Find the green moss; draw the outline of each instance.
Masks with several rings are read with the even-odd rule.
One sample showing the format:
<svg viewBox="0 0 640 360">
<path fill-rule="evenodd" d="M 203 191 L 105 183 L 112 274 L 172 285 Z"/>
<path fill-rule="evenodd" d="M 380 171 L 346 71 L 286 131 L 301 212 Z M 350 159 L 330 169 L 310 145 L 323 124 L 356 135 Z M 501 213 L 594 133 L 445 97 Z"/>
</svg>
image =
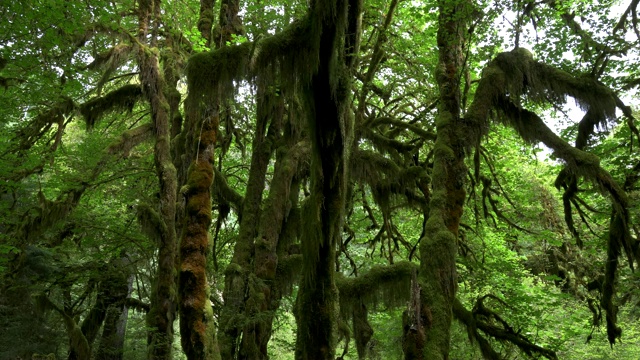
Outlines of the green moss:
<svg viewBox="0 0 640 360">
<path fill-rule="evenodd" d="M 235 263 L 232 262 L 228 264 L 225 270 L 225 276 L 230 276 L 234 274 L 239 275 L 244 273 L 244 269 L 239 265 Z"/>
<path fill-rule="evenodd" d="M 280 283 L 283 289 L 291 289 L 291 287 L 296 281 L 299 277 L 302 263 L 302 254 L 294 254 L 289 256 L 279 257 L 276 272 L 276 278 L 279 279 Z"/>
<path fill-rule="evenodd" d="M 122 153 L 123 157 L 127 158 L 134 147 L 147 140 L 153 135 L 154 126 L 149 123 L 126 131 L 114 142 L 108 147 L 107 151 L 111 154 Z"/>
<path fill-rule="evenodd" d="M 92 129 L 100 119 L 107 114 L 118 110 L 122 110 L 131 112 L 136 103 L 142 98 L 142 91 L 140 86 L 135 84 L 129 84 L 131 85 L 126 85 L 101 97 L 97 97 L 82 104 L 79 109 L 85 120 L 87 125 L 87 129 Z"/>
<path fill-rule="evenodd" d="M 248 42 L 233 46 L 226 46 L 211 52 L 199 53 L 192 56 L 189 60 L 186 68 L 187 80 L 190 96 L 196 98 L 204 94 L 212 94 L 216 92 L 218 86 L 226 86 L 230 85 L 232 80 L 239 80 L 247 76 L 248 74 L 253 43 Z M 224 92 L 219 95 L 223 95 L 228 92 Z"/>
<path fill-rule="evenodd" d="M 91 70 L 96 70 L 103 69 L 108 70 L 105 72 L 111 72 L 115 68 L 128 56 L 132 49 L 132 46 L 128 44 L 118 44 L 106 51 L 99 54 L 95 57 L 94 61 L 86 67 Z"/>
<path fill-rule="evenodd" d="M 147 204 L 140 204 L 137 208 L 137 219 L 144 233 L 151 238 L 157 241 L 159 241 L 166 232 L 167 231 L 166 226 L 163 220 L 158 212 Z"/>
<path fill-rule="evenodd" d="M 69 337 L 71 351 L 72 351 L 81 359 L 89 359 L 91 356 L 91 350 L 88 342 L 81 329 L 77 324 L 75 320 L 64 311 L 56 305 L 45 295 L 41 294 L 36 297 L 37 306 L 40 310 L 53 311 L 57 312 L 61 316 Z"/>
<path fill-rule="evenodd" d="M 213 177 L 211 165 L 201 161 L 197 163 L 195 162 L 190 165 L 188 172 L 188 180 L 187 184 L 189 191 L 194 192 L 198 192 L 209 188 L 213 181 Z"/>
<path fill-rule="evenodd" d="M 442 144 L 441 142 L 437 142 L 434 147 L 434 154 L 436 157 L 440 157 L 441 159 L 448 160 L 453 159 L 455 158 L 455 154 L 453 150 L 450 146 Z"/>
<path fill-rule="evenodd" d="M 375 306 L 380 303 L 387 307 L 398 306 L 404 306 L 409 299 L 410 295 L 410 288 L 411 274 L 418 267 L 414 264 L 407 261 L 403 261 L 390 265 L 378 265 L 374 266 L 367 272 L 361 276 L 348 278 L 340 275 L 336 277 L 336 286 L 338 287 L 340 296 L 340 309 L 345 314 L 349 314 L 354 308 L 362 303 L 369 305 Z"/>
<path fill-rule="evenodd" d="M 288 89 L 292 89 L 300 82 L 307 82 L 318 66 L 318 58 L 317 53 L 313 50 L 317 50 L 316 37 L 312 36 L 310 21 L 308 17 L 294 22 L 281 32 L 273 36 L 267 37 L 260 41 L 255 51 L 255 60 L 256 72 L 260 74 L 271 72 L 277 69 L 281 77 L 281 85 Z"/>
<path fill-rule="evenodd" d="M 201 11 L 197 26 L 200 31 L 204 33 L 202 35 L 206 38 L 204 39 L 209 39 L 211 35 L 203 32 L 207 29 L 211 32 L 212 25 L 214 21 L 214 14 L 213 9 L 205 9 L 207 10 Z"/>
<path fill-rule="evenodd" d="M 533 53 L 529 50 L 525 48 L 521 47 L 517 48 L 512 51 L 514 55 L 521 59 L 521 61 L 533 61 L 534 57 L 533 58 Z"/>
</svg>

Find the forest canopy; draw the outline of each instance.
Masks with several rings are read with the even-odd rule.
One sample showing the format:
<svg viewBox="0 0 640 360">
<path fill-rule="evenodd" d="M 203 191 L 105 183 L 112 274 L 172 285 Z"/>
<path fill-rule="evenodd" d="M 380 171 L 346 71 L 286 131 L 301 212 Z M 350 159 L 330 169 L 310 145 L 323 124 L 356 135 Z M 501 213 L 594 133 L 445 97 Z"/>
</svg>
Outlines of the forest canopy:
<svg viewBox="0 0 640 360">
<path fill-rule="evenodd" d="M 0 5 L 0 170 L 0 359 L 435 359 L 636 359 L 640 357 L 640 184 L 638 113 L 640 78 L 639 0 L 578 1 L 530 0 L 268 0 L 124 0 L 120 1 L 26 0 Z"/>
</svg>

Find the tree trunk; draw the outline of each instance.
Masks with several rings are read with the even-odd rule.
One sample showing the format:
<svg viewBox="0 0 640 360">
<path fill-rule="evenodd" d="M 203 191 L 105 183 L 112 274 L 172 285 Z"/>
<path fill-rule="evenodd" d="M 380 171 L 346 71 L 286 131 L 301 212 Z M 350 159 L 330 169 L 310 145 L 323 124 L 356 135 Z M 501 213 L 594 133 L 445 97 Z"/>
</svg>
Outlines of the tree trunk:
<svg viewBox="0 0 640 360">
<path fill-rule="evenodd" d="M 202 316 L 193 312 L 191 324 L 181 322 L 181 331 L 183 338 L 183 347 L 189 359 L 201 358 L 197 355 L 203 341 L 214 341 L 208 346 L 215 347 L 214 351 L 208 353 L 207 357 L 233 359 L 235 354 L 235 345 L 237 338 L 236 324 L 232 324 L 233 315 L 238 309 L 238 299 L 243 293 L 245 281 L 242 276 L 243 271 L 233 272 L 228 270 L 225 280 L 226 285 L 223 297 L 225 301 L 224 307 L 220 316 L 221 329 L 219 333 L 220 347 L 213 328 L 209 334 L 201 334 L 201 339 L 188 344 L 185 335 L 193 338 L 194 330 L 202 327 L 198 325 Z M 196 126 L 191 131 L 202 128 L 197 139 L 200 149 L 197 157 L 192 167 L 200 169 L 200 176 L 196 177 L 202 180 L 205 175 L 209 184 L 206 188 L 203 181 L 200 193 L 200 204 L 193 203 L 193 211 L 200 214 L 201 245 L 208 245 L 208 227 L 211 221 L 211 196 L 210 185 L 213 179 L 213 148 L 218 129 L 219 115 L 222 110 L 222 98 L 219 89 L 226 88 L 226 84 L 216 84 L 218 88 L 213 99 L 207 99 L 211 102 L 206 105 L 209 119 L 215 117 L 215 122 L 208 123 L 205 118 L 205 126 Z M 232 40 L 232 35 L 239 35 L 242 31 L 242 24 L 239 16 L 240 6 L 239 0 L 223 0 L 220 5 L 219 24 L 215 35 L 211 33 L 211 27 L 213 23 L 213 10 L 214 2 L 210 0 L 200 0 L 200 20 L 198 26 L 208 46 L 214 45 L 218 49 L 226 46 L 227 42 Z M 245 251 L 245 244 L 252 242 L 253 231 L 247 231 L 245 241 L 240 241 L 239 259 L 234 255 L 234 259 L 241 269 L 249 263 L 250 254 Z M 202 296 L 209 291 L 204 289 L 206 283 L 202 283 L 202 288 L 198 287 L 193 288 L 186 283 L 180 292 L 185 294 L 190 293 L 206 300 L 207 312 L 211 309 L 208 298 Z M 207 247 L 202 247 L 202 252 L 192 259 L 201 262 L 201 277 L 206 282 L 205 264 L 206 260 L 205 251 Z M 255 192 L 255 199 L 259 207 L 260 197 L 264 183 L 264 176 L 257 175 L 262 180 Z M 207 145 L 211 152 L 207 155 L 207 168 L 200 162 Z M 265 174 L 269 157 L 264 161 L 257 161 L 264 170 L 258 172 Z M 185 306 L 192 303 L 186 296 L 181 304 Z M 192 226 L 187 224 L 187 232 L 183 241 L 184 245 L 188 235 Z M 204 128 L 208 129 L 211 138 L 207 138 Z M 198 114 L 196 123 L 200 123 L 199 118 L 204 114 Z M 204 108 L 203 104 L 196 104 L 199 108 Z M 189 182 L 193 178 L 190 169 Z M 213 316 L 209 321 L 213 327 Z M 228 303 L 226 299 L 235 299 Z M 181 312 L 181 317 L 187 314 Z M 206 211 L 206 220 L 203 215 Z"/>
<path fill-rule="evenodd" d="M 160 0 L 145 0 L 139 2 L 138 16 L 139 20 L 138 39 L 138 62 L 140 70 L 140 80 L 143 88 L 143 92 L 150 104 L 152 120 L 155 128 L 156 138 L 154 149 L 154 164 L 159 181 L 160 213 L 158 265 L 155 282 L 151 296 L 151 308 L 147 315 L 148 335 L 148 359 L 157 359 L 168 360 L 172 358 L 173 324 L 175 317 L 176 296 L 175 281 L 176 239 L 175 225 L 177 180 L 175 167 L 172 162 L 170 147 L 170 121 L 168 111 L 170 107 L 163 93 L 164 85 L 163 78 L 159 70 L 158 55 L 154 48 L 156 44 L 155 30 L 151 37 L 149 46 L 145 45 L 148 41 L 147 37 L 151 20 L 158 20 L 160 12 Z"/>
<path fill-rule="evenodd" d="M 297 339 L 295 356 L 297 360 L 308 359 L 334 360 L 336 338 L 334 334 L 338 318 L 338 292 L 334 282 L 335 270 L 336 246 L 342 231 L 347 185 L 348 151 L 351 147 L 353 120 L 347 113 L 350 88 L 349 69 L 346 65 L 349 60 L 344 53 L 346 27 L 349 11 L 359 13 L 359 8 L 348 8 L 347 1 L 316 1 L 312 10 L 312 33 L 319 37 L 309 41 L 317 41 L 319 54 L 318 67 L 304 91 L 308 108 L 307 115 L 312 144 L 311 181 L 311 194 L 304 205 L 302 222 L 305 229 L 302 239 L 303 258 L 302 277 L 296 302 Z"/>
<path fill-rule="evenodd" d="M 81 324 L 80 328 L 90 348 L 91 347 L 101 327 L 106 316 L 107 309 L 110 304 L 110 300 L 107 296 L 104 290 L 104 286 L 100 284 L 95 305 L 91 309 Z M 82 358 L 79 355 L 72 346 L 68 358 L 70 360 L 77 360 Z"/>
<path fill-rule="evenodd" d="M 203 359 L 219 359 L 220 355 L 216 338 L 213 313 L 209 297 L 209 289 L 206 270 L 207 256 L 209 252 L 209 228 L 211 221 L 211 188 L 214 176 L 213 162 L 219 122 L 219 93 L 210 98 L 190 95 L 186 102 L 187 123 L 184 161 L 189 163 L 184 195 L 186 204 L 184 213 L 183 232 L 180 244 L 179 275 L 179 305 L 181 342 L 183 350 L 188 360 Z M 200 17 L 200 29 L 209 44 L 213 6 L 213 1 L 201 1 Z"/>
<path fill-rule="evenodd" d="M 366 358 L 368 345 L 375 332 L 368 321 L 368 310 L 364 303 L 362 302 L 355 306 L 352 313 L 353 331 L 358 355 L 358 359 L 363 360 Z"/>
<path fill-rule="evenodd" d="M 82 322 L 80 328 L 90 348 L 95 340 L 107 316 L 108 309 L 113 306 L 121 306 L 124 302 L 129 291 L 127 264 L 128 260 L 125 257 L 113 259 L 103 270 L 103 276 L 99 283 L 97 290 L 96 302 Z M 68 358 L 69 360 L 84 359 L 72 347 Z"/>
<path fill-rule="evenodd" d="M 126 330 L 126 326 L 128 318 L 128 308 L 125 304 L 125 299 L 130 295 L 133 288 L 132 285 L 134 277 L 130 275 L 128 280 L 127 291 L 124 298 L 120 301 L 113 304 L 108 308 L 104 323 L 102 335 L 96 355 L 96 360 L 123 360 L 124 345 Z"/>
<path fill-rule="evenodd" d="M 214 148 L 218 123 L 218 114 L 211 114 L 200 121 L 200 136 L 196 144 L 198 148 L 197 157 L 189 168 L 187 184 L 184 233 L 180 245 L 179 287 L 180 303 L 180 327 L 182 347 L 189 360 L 219 358 L 219 352 L 215 338 L 213 315 L 209 295 L 206 270 L 206 258 L 209 246 L 209 228 L 211 220 L 211 185 L 213 181 L 213 163 Z"/>
<path fill-rule="evenodd" d="M 439 57 L 436 73 L 436 79 L 440 93 L 438 112 L 436 123 L 437 136 L 434 152 L 434 163 L 429 217 L 424 228 L 425 237 L 421 240 L 420 251 L 421 264 L 419 278 L 421 303 L 419 307 L 420 324 L 424 333 L 424 344 L 418 344 L 424 359 L 435 360 L 449 358 L 450 338 L 450 329 L 452 318 L 452 307 L 457 289 L 456 259 L 458 230 L 466 194 L 464 188 L 466 175 L 464 138 L 466 129 L 460 115 L 460 82 L 464 61 L 464 37 L 467 32 L 467 24 L 473 9 L 468 1 L 443 1 L 439 1 L 439 27 L 437 37 Z"/>
<path fill-rule="evenodd" d="M 258 232 L 262 200 L 269 160 L 273 151 L 273 144 L 276 135 L 279 131 L 279 124 L 273 122 L 269 113 L 264 111 L 262 104 L 263 98 L 259 96 L 255 135 L 252 143 L 254 147 L 250 167 L 246 193 L 240 216 L 240 227 L 234 250 L 233 257 L 225 272 L 225 286 L 223 296 L 224 302 L 220 317 L 220 329 L 218 333 L 221 355 L 223 359 L 235 359 L 238 351 L 238 343 L 244 321 L 245 297 L 247 285 L 247 277 L 251 269 L 251 261 L 254 254 L 254 239 Z M 271 120 L 271 124 L 267 132 L 267 126 Z"/>
<path fill-rule="evenodd" d="M 289 150 L 284 152 L 276 161 L 274 175 L 271 182 L 270 192 L 261 216 L 259 233 L 256 239 L 253 273 L 256 277 L 251 277 L 249 288 L 249 299 L 247 299 L 245 313 L 247 317 L 247 323 L 244 327 L 239 359 L 268 359 L 267 345 L 271 335 L 271 329 L 274 313 L 281 299 L 280 279 L 275 278 L 278 264 L 278 246 L 281 235 L 292 204 L 299 195 L 295 192 L 291 192 L 293 179 L 298 171 L 299 163 L 308 158 L 309 152 L 309 144 L 305 140 L 293 145 L 289 139 Z"/>
</svg>

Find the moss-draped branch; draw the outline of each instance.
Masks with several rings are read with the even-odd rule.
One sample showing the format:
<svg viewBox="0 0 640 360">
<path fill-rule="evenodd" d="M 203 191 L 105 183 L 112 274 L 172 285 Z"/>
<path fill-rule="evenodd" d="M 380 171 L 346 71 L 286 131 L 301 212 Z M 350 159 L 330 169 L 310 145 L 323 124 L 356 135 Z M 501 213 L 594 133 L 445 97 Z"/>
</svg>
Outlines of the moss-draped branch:
<svg viewBox="0 0 640 360">
<path fill-rule="evenodd" d="M 615 108 L 621 108 L 626 115 L 630 116 L 628 109 L 613 91 L 591 77 L 578 77 L 535 60 L 528 50 L 519 48 L 499 55 L 485 67 L 473 101 L 464 120 L 478 130 L 469 136 L 470 144 L 478 144 L 481 135 L 487 132 L 489 118 L 496 113 L 499 119 L 516 130 L 522 139 L 530 143 L 542 142 L 554 151 L 555 155 L 564 160 L 566 167 L 556 181 L 556 187 L 566 186 L 564 203 L 570 202 L 576 177 L 583 177 L 591 182 L 604 194 L 610 195 L 612 202 L 612 220 L 610 225 L 608 251 L 608 261 L 602 303 L 607 315 L 607 329 L 609 341 L 614 344 L 616 338 L 620 336 L 620 330 L 616 325 L 616 311 L 613 301 L 614 288 L 617 259 L 623 248 L 632 269 L 634 261 L 640 260 L 633 250 L 632 240 L 629 231 L 628 197 L 625 192 L 606 170 L 601 167 L 599 157 L 581 150 L 597 127 L 606 126 L 608 121 L 615 119 Z M 580 123 L 575 147 L 570 145 L 551 130 L 537 114 L 522 107 L 523 96 L 534 103 L 563 102 L 572 97 L 587 113 Z M 567 221 L 572 233 L 577 234 L 571 221 Z M 570 220 L 571 215 L 565 204 L 565 216 Z"/>
</svg>

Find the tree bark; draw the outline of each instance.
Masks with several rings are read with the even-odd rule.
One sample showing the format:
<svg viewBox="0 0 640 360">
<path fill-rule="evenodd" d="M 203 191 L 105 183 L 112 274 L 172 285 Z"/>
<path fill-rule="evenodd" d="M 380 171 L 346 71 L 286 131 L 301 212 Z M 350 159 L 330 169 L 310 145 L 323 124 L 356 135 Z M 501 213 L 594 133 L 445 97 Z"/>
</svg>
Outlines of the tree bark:
<svg viewBox="0 0 640 360">
<path fill-rule="evenodd" d="M 133 288 L 133 275 L 129 275 L 127 282 L 127 289 L 124 297 L 112 305 L 108 308 L 98 349 L 96 355 L 96 360 L 122 360 L 124 353 L 124 345 L 126 330 L 126 326 L 128 318 L 128 308 L 125 303 Z"/>
<path fill-rule="evenodd" d="M 196 118 L 202 118 L 198 123 L 201 130 L 196 146 L 198 150 L 196 158 L 189 168 L 185 196 L 186 200 L 184 233 L 180 243 L 179 287 L 180 305 L 180 327 L 182 347 L 188 359 L 202 359 L 219 358 L 219 351 L 216 344 L 212 309 L 208 295 L 209 291 L 206 270 L 206 261 L 209 245 L 209 228 L 211 221 L 211 185 L 213 181 L 213 159 L 218 123 L 218 113 L 208 114 L 203 118 L 198 114 Z"/>
<path fill-rule="evenodd" d="M 251 271 L 251 262 L 254 251 L 254 239 L 258 232 L 261 212 L 262 198 L 268 166 L 273 150 L 273 144 L 280 128 L 279 123 L 272 118 L 271 113 L 264 108 L 263 99 L 261 95 L 258 99 L 257 116 L 252 155 L 246 193 L 240 215 L 240 227 L 234 250 L 233 257 L 225 272 L 225 287 L 223 295 L 224 302 L 220 317 L 220 329 L 218 333 L 222 358 L 227 359 L 235 359 L 239 350 L 238 343 L 243 325 L 248 275 Z M 258 92 L 262 94 L 260 87 Z"/>
<path fill-rule="evenodd" d="M 424 335 L 424 344 L 421 352 L 423 359 L 444 360 L 449 358 L 450 338 L 450 329 L 452 318 L 452 307 L 457 289 L 456 259 L 458 230 L 466 194 L 464 188 L 466 175 L 464 138 L 465 126 L 460 114 L 461 103 L 460 82 L 464 61 L 464 44 L 467 25 L 473 10 L 472 6 L 467 0 L 449 1 L 441 0 L 439 4 L 438 32 L 437 39 L 439 54 L 436 77 L 440 94 L 436 124 L 437 136 L 434 152 L 434 163 L 429 217 L 424 228 L 425 237 L 421 239 L 420 252 L 421 263 L 419 276 L 421 304 L 419 314 Z"/>
<path fill-rule="evenodd" d="M 291 192 L 293 179 L 298 171 L 299 163 L 309 157 L 309 145 L 307 141 L 302 141 L 292 146 L 278 160 L 275 165 L 275 171 L 271 184 L 270 192 L 260 220 L 260 230 L 256 239 L 253 272 L 249 286 L 249 299 L 247 299 L 245 313 L 247 317 L 247 323 L 244 327 L 239 359 L 268 359 L 267 345 L 271 335 L 271 329 L 273 318 L 281 297 L 281 290 L 279 286 L 282 281 L 276 278 L 278 263 L 278 245 L 287 218 L 293 202 L 292 198 L 298 197 L 298 192 Z"/>
<path fill-rule="evenodd" d="M 213 313 L 209 297 L 209 288 L 207 278 L 206 266 L 210 243 L 209 234 L 209 227 L 211 223 L 211 188 L 214 176 L 214 154 L 219 122 L 219 98 L 203 98 L 199 96 L 190 95 L 187 99 L 186 106 L 187 124 L 185 150 L 182 161 L 190 163 L 187 173 L 185 191 L 181 191 L 186 203 L 184 214 L 183 231 L 179 251 L 179 299 L 180 329 L 182 349 L 189 360 L 202 359 L 219 359 L 220 355 L 216 338 Z M 210 44 L 213 1 L 201 0 L 199 27 L 202 34 Z"/>
<path fill-rule="evenodd" d="M 156 134 L 156 141 L 154 147 L 154 164 L 159 181 L 160 213 L 161 227 L 159 231 L 159 240 L 158 265 L 154 287 L 151 296 L 151 309 L 147 315 L 148 335 L 148 359 L 157 359 L 168 360 L 172 358 L 173 324 L 175 317 L 176 298 L 175 281 L 176 240 L 175 223 L 177 182 L 175 166 L 172 161 L 170 146 L 170 132 L 169 105 L 163 92 L 164 86 L 163 78 L 159 69 L 157 50 L 153 50 L 156 44 L 155 33 L 148 41 L 149 27 L 152 19 L 157 20 L 160 12 L 160 0 L 143 0 L 139 2 L 138 17 L 139 22 L 137 55 L 143 92 L 150 104 L 152 120 Z"/>
<path fill-rule="evenodd" d="M 352 313 L 353 331 L 358 355 L 358 359 L 364 360 L 366 358 L 367 354 L 368 345 L 375 332 L 368 321 L 368 310 L 364 303 L 362 302 L 355 306 Z"/>
<path fill-rule="evenodd" d="M 353 119 L 347 114 L 350 89 L 348 59 L 344 53 L 344 45 L 350 38 L 345 36 L 349 11 L 359 14 L 359 7 L 349 7 L 347 1 L 315 1 L 311 12 L 312 33 L 319 38 L 309 40 L 318 42 L 318 67 L 303 91 L 306 98 L 308 123 L 312 144 L 311 181 L 311 194 L 304 206 L 302 219 L 305 230 L 302 239 L 303 258 L 302 277 L 296 302 L 297 333 L 295 359 L 307 359 L 333 360 L 335 352 L 335 333 L 338 317 L 338 292 L 335 282 L 335 270 L 336 248 L 342 229 L 347 187 L 347 167 L 352 138 Z"/>
</svg>

